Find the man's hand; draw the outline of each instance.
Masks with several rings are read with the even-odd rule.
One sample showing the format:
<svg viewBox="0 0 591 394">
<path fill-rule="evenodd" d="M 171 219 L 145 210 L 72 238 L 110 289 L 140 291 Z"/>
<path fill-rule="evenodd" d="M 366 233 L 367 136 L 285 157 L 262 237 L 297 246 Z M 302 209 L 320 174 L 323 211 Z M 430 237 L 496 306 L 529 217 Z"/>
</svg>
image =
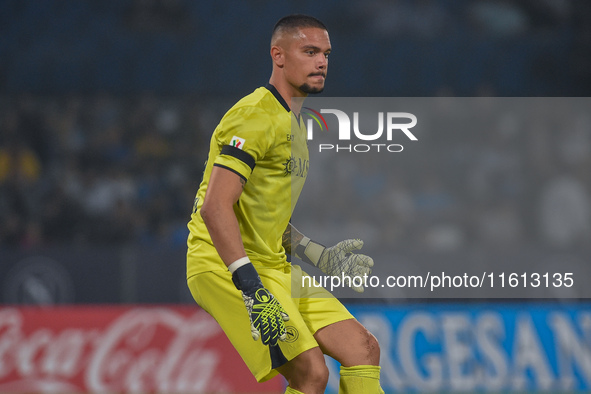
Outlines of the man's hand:
<svg viewBox="0 0 591 394">
<path fill-rule="evenodd" d="M 324 273 L 331 276 L 339 276 L 344 275 L 352 277 L 359 276 L 370 275 L 374 264 L 373 259 L 367 255 L 351 253 L 355 250 L 361 249 L 363 245 L 363 241 L 358 239 L 350 239 L 342 241 L 331 247 L 327 248 L 322 245 L 308 239 L 304 238 L 301 243 L 297 254 L 302 260 L 317 266 Z M 353 290 L 360 293 L 364 291 L 363 286 L 354 286 L 353 280 L 350 282 Z"/>
<path fill-rule="evenodd" d="M 241 290 L 243 299 L 250 318 L 251 326 L 251 334 L 254 340 L 261 338 L 264 345 L 276 346 L 279 340 L 286 340 L 286 330 L 284 322 L 289 320 L 289 317 L 283 308 L 274 296 L 264 287 L 256 270 L 252 264 L 249 263 L 235 270 L 231 278 L 239 291 Z"/>
</svg>

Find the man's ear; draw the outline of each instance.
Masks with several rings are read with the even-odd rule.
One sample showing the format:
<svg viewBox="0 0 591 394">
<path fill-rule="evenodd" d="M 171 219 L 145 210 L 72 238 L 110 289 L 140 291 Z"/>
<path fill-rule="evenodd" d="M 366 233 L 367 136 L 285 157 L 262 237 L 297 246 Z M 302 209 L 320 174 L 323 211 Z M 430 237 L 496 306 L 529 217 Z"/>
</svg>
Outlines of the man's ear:
<svg viewBox="0 0 591 394">
<path fill-rule="evenodd" d="M 281 68 L 284 66 L 285 59 L 284 54 L 283 48 L 279 47 L 281 46 L 274 45 L 273 47 L 272 45 L 270 52 L 272 60 L 274 64 Z"/>
</svg>

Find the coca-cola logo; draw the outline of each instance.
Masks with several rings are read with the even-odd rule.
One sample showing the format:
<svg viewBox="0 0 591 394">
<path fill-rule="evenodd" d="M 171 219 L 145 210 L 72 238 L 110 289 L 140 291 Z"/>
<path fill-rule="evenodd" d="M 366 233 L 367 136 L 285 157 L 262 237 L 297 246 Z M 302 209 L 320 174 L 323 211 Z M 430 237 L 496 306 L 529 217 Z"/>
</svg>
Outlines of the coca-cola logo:
<svg viewBox="0 0 591 394">
<path fill-rule="evenodd" d="M 218 392 L 231 391 L 230 384 L 220 374 L 220 365 L 226 353 L 215 347 L 220 337 L 225 339 L 217 323 L 201 309 L 194 309 L 188 314 L 169 308 L 129 308 L 122 310 L 112 308 L 97 314 L 93 307 L 68 309 L 61 314 L 58 307 L 51 314 L 41 308 L 10 308 L 0 309 L 0 392 L 127 392 L 134 393 L 157 392 Z M 52 319 L 44 324 L 37 322 L 31 326 L 25 322 L 32 319 Z M 71 321 L 66 325 L 62 324 L 59 320 L 64 313 Z"/>
</svg>

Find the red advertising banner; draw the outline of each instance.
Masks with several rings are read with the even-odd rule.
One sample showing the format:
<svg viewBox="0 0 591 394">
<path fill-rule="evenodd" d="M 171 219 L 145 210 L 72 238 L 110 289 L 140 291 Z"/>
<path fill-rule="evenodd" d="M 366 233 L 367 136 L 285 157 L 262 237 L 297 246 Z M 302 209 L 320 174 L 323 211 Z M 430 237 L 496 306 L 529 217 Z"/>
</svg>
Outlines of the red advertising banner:
<svg viewBox="0 0 591 394">
<path fill-rule="evenodd" d="M 123 393 L 283 393 L 283 383 L 279 377 L 263 384 L 257 383 L 214 319 L 197 307 L 179 307 L 78 306 L 74 307 L 8 307 L 0 308 L 0 392 L 5 393 Z"/>
</svg>

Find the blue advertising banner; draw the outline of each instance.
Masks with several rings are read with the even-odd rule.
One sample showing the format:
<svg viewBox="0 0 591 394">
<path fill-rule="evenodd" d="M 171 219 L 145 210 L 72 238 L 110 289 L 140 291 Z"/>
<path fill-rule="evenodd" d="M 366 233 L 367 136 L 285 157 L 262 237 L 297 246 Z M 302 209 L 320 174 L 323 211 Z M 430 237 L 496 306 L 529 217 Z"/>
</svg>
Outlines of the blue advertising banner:
<svg viewBox="0 0 591 394">
<path fill-rule="evenodd" d="M 525 303 L 469 304 L 454 304 L 370 305 L 351 305 L 349 309 L 379 340 L 381 349 L 381 385 L 387 393 L 408 392 L 551 392 L 556 393 L 587 392 L 591 391 L 591 304 Z M 328 361 L 331 374 L 329 384 L 330 392 L 338 392 L 338 365 L 333 361 Z"/>
</svg>

